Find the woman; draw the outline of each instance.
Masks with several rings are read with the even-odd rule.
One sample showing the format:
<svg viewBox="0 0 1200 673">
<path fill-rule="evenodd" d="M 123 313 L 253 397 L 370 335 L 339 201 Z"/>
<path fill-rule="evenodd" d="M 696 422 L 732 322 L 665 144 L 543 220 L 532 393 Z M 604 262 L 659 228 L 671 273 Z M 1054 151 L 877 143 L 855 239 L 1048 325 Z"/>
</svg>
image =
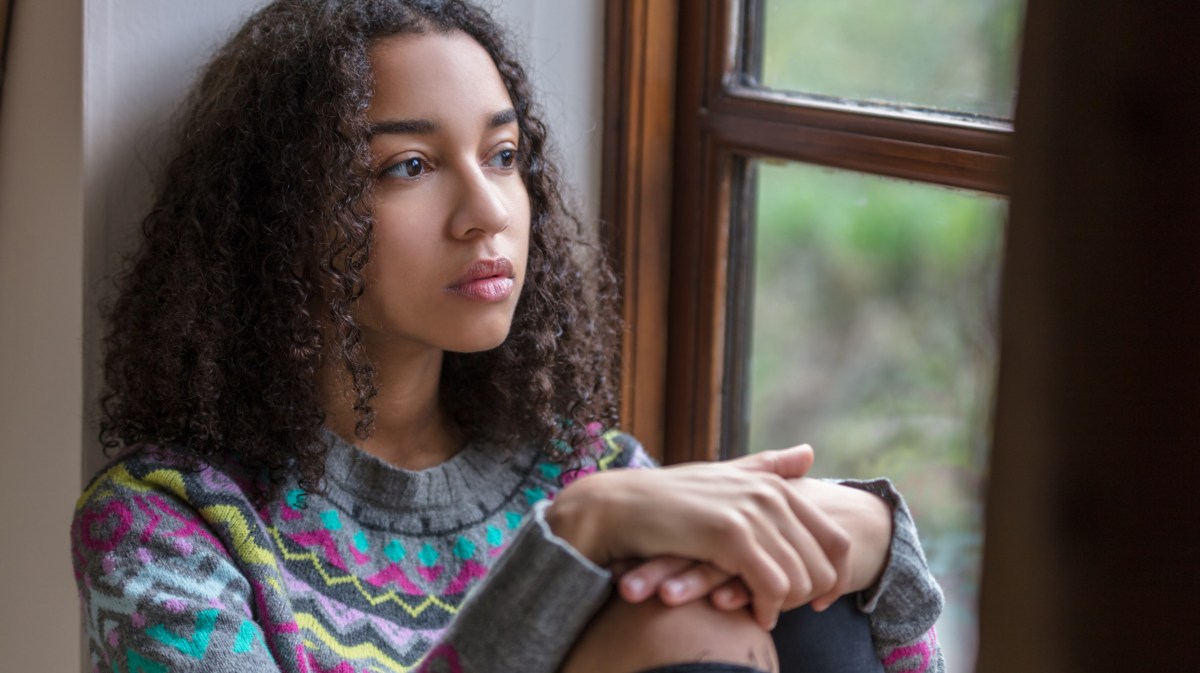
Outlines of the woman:
<svg viewBox="0 0 1200 673">
<path fill-rule="evenodd" d="M 125 450 L 83 493 L 72 530 L 76 569 L 94 661 L 101 671 L 502 671 L 777 670 L 770 630 L 781 611 L 810 603 L 819 608 L 860 589 L 880 661 L 893 670 L 941 668 L 931 628 L 941 604 L 903 504 L 883 481 L 846 487 L 801 479 L 813 459 L 807 446 L 722 464 L 650 470 L 651 462 L 632 438 L 608 429 L 617 423 L 613 376 L 618 329 L 611 274 L 562 204 L 557 174 L 545 156 L 546 130 L 534 114 L 527 78 L 486 13 L 459 1 L 281 0 L 258 12 L 211 62 L 188 104 L 136 261 L 123 278 L 109 320 L 102 436 L 107 446 Z M 621 570 L 620 597 L 609 598 L 613 570 Z"/>
</svg>

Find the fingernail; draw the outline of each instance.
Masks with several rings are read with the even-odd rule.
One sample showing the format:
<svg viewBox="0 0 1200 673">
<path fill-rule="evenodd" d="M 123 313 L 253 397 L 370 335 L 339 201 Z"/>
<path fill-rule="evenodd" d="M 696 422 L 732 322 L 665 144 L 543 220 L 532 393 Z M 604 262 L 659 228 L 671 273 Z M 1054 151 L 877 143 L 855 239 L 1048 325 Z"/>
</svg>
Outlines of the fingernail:
<svg viewBox="0 0 1200 673">
<path fill-rule="evenodd" d="M 663 588 L 666 593 L 672 596 L 678 596 L 683 594 L 686 588 L 685 583 L 681 580 L 670 580 L 665 583 Z"/>
<path fill-rule="evenodd" d="M 623 580 L 628 593 L 632 594 L 635 597 L 641 597 L 645 589 L 645 582 L 641 578 L 635 577 L 629 577 Z"/>
</svg>

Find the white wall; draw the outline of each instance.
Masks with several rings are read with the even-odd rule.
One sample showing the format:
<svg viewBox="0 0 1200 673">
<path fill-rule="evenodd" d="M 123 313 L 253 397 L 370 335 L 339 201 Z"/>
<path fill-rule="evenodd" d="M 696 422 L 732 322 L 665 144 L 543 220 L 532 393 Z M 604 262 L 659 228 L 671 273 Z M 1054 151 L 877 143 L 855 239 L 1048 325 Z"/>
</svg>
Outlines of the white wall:
<svg viewBox="0 0 1200 673">
<path fill-rule="evenodd" d="M 177 103 L 208 54 L 261 0 L 32 0 L 17 3 L 0 126 L 0 428 L 4 428 L 0 458 L 0 539 L 4 539 L 0 592 L 9 601 L 0 614 L 0 654 L 6 670 L 71 671 L 83 655 L 77 644 L 78 616 L 68 549 L 68 527 L 78 489 L 103 461 L 95 441 L 94 398 L 100 382 L 96 369 L 100 328 L 96 305 L 148 202 L 150 174 L 162 159 L 159 142 Z M 581 213 L 593 220 L 598 212 L 601 109 L 603 0 L 513 0 L 493 3 L 497 16 L 521 37 L 516 44 L 531 70 L 563 169 L 576 186 Z"/>
<path fill-rule="evenodd" d="M 547 123 L 552 132 L 555 155 L 569 182 L 574 188 L 579 212 L 589 223 L 598 220 L 599 209 L 602 141 L 603 79 L 603 40 L 604 0 L 508 0 L 495 5 L 496 13 L 514 32 L 524 38 L 515 45 L 531 72 Z"/>
</svg>

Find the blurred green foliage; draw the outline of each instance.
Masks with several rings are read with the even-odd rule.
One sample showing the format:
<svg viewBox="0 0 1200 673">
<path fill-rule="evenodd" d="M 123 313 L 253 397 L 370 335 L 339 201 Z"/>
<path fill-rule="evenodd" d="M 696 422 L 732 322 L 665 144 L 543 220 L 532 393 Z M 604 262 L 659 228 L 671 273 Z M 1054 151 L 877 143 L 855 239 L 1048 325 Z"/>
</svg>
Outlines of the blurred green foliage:
<svg viewBox="0 0 1200 673">
<path fill-rule="evenodd" d="M 860 478 L 886 476 L 894 480 L 913 510 L 932 568 L 948 594 L 948 623 L 939 627 L 963 658 L 970 657 L 974 635 L 982 518 L 981 507 L 990 429 L 988 423 L 996 358 L 995 327 L 996 292 L 1005 202 L 993 197 L 807 165 L 759 163 L 753 327 L 751 343 L 749 443 L 752 451 L 809 442 L 817 452 L 815 475 Z"/>
<path fill-rule="evenodd" d="M 1004 118 L 1011 116 L 1015 87 L 1015 61 L 1013 57 L 1023 4 L 1016 0 L 765 0 L 763 84 L 771 88 L 863 100 L 874 100 Z"/>
</svg>

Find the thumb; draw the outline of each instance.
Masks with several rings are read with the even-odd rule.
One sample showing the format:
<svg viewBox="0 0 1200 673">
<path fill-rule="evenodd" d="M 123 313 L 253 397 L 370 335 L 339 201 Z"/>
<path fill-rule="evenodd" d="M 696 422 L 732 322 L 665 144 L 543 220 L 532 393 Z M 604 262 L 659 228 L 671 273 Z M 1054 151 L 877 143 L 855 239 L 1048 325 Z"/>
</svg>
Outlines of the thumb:
<svg viewBox="0 0 1200 673">
<path fill-rule="evenodd" d="M 771 472 L 788 479 L 803 477 L 811 468 L 815 459 L 812 447 L 806 443 L 789 448 L 762 452 L 742 457 L 728 462 L 732 466 L 752 471 Z"/>
</svg>

